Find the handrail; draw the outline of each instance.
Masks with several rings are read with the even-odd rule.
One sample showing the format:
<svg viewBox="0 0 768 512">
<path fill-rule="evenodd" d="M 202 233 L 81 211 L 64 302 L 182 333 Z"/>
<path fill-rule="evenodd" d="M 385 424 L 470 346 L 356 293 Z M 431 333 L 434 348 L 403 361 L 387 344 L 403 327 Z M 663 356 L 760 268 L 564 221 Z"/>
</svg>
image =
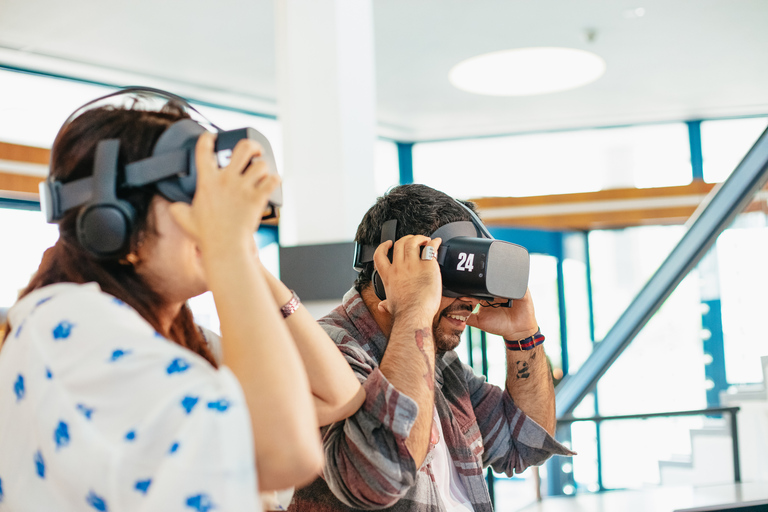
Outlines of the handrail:
<svg viewBox="0 0 768 512">
<path fill-rule="evenodd" d="M 577 372 L 566 376 L 556 389 L 556 408 L 558 417 L 564 417 L 572 413 L 581 400 L 594 389 L 598 381 L 611 365 L 621 354 L 688 273 L 701 259 L 719 235 L 745 207 L 754 195 L 768 180 L 768 128 L 760 137 L 741 162 L 695 219 L 681 240 L 606 335 L 601 342 L 597 343 L 593 351 Z"/>
<path fill-rule="evenodd" d="M 575 417 L 570 416 L 558 419 L 556 423 L 570 424 L 575 422 L 588 421 L 599 423 L 605 421 L 656 418 L 662 417 L 691 416 L 718 414 L 729 414 L 730 418 L 730 431 L 732 443 L 734 478 L 734 483 L 740 483 L 741 479 L 739 449 L 737 414 L 740 409 L 739 407 L 718 407 L 714 408 L 709 408 L 693 410 L 634 414 L 609 416 Z"/>
<path fill-rule="evenodd" d="M 740 407 L 719 407 L 717 408 L 709 408 L 693 410 L 678 411 L 651 413 L 642 413 L 625 415 L 605 416 L 581 417 L 574 417 L 570 416 L 565 418 L 557 419 L 558 423 L 570 423 L 582 421 L 591 421 L 598 422 L 612 420 L 637 419 L 643 419 L 657 417 L 690 416 L 699 415 L 706 415 L 720 413 L 735 413 L 739 411 Z"/>
</svg>

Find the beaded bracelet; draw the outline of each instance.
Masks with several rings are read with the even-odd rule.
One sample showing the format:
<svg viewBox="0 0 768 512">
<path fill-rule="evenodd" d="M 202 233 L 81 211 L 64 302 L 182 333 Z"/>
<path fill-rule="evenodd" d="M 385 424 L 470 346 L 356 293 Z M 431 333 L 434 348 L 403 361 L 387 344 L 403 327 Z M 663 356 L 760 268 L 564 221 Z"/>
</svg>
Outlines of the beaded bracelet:
<svg viewBox="0 0 768 512">
<path fill-rule="evenodd" d="M 545 339 L 544 335 L 537 329 L 536 333 L 529 337 L 521 340 L 512 341 L 504 339 L 507 350 L 517 351 L 530 350 L 543 343 Z"/>
</svg>

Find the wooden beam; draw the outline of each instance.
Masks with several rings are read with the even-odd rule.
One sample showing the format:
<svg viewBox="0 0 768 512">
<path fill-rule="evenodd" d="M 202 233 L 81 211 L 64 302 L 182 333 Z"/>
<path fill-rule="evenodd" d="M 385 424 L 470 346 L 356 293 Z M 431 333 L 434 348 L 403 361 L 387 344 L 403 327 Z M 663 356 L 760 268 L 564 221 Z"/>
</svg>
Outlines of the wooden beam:
<svg viewBox="0 0 768 512">
<path fill-rule="evenodd" d="M 5 191 L 38 194 L 38 184 L 45 179 L 44 177 L 32 176 L 2 172 L 0 172 L 0 192 Z"/>
<path fill-rule="evenodd" d="M 35 147 L 9 143 L 4 142 L 0 142 L 0 160 L 7 160 L 25 163 L 36 164 L 48 166 L 50 159 L 50 150 L 45 148 Z"/>
<path fill-rule="evenodd" d="M 9 191 L 15 193 L 23 193 L 38 194 L 38 182 L 45 180 L 46 169 L 49 165 L 50 153 L 49 149 L 4 142 L 0 142 L 0 191 Z"/>
<path fill-rule="evenodd" d="M 670 187 L 639 189 L 635 188 L 613 189 L 583 193 L 512 198 L 479 198 L 474 200 L 485 223 L 489 225 L 526 227 L 548 229 L 586 230 L 656 224 L 683 224 L 716 185 L 695 180 L 690 185 Z"/>
</svg>

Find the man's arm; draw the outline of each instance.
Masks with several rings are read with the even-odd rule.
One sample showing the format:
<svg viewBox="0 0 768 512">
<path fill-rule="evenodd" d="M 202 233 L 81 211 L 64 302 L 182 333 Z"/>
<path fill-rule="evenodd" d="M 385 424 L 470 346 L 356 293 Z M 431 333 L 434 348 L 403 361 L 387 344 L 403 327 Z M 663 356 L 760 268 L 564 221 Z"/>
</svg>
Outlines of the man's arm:
<svg viewBox="0 0 768 512">
<path fill-rule="evenodd" d="M 556 419 L 555 410 L 554 387 L 543 346 L 539 345 L 531 350 L 523 351 L 507 350 L 507 368 L 506 389 L 518 407 L 525 412 L 527 416 L 544 428 L 550 435 L 554 436 Z"/>
<path fill-rule="evenodd" d="M 465 367 L 465 376 L 484 446 L 483 457 L 484 464 L 491 465 L 497 471 L 511 476 L 524 470 L 529 466 L 541 464 L 552 455 L 573 455 L 573 453 L 553 438 L 555 423 L 555 402 L 553 386 L 543 347 L 540 345 L 531 350 L 507 350 L 507 378 L 505 390 L 489 384 L 483 378 L 475 376 L 470 368 Z M 499 334 L 513 343 L 531 336 L 538 330 L 530 292 L 526 292 L 525 298 L 514 302 L 512 308 L 482 307 L 477 315 L 472 315 L 467 323 L 492 333 Z"/>
<path fill-rule="evenodd" d="M 365 389 L 365 398 L 362 406 L 348 418 L 323 430 L 323 441 L 326 460 L 323 477 L 332 493 L 347 506 L 359 509 L 378 509 L 394 505 L 413 485 L 428 450 L 434 404 L 434 346 L 432 338 L 432 321 L 439 307 L 441 295 L 441 282 L 439 268 L 435 260 L 420 260 L 420 246 L 429 244 L 436 249 L 440 241 L 421 236 L 405 236 L 394 245 L 392 262 L 386 257 L 392 242 L 383 243 L 377 250 L 374 259 L 387 293 L 387 299 L 381 303 L 370 286 L 362 290 L 363 301 L 388 341 L 379 365 L 359 345 L 369 340 L 356 340 L 342 328 L 333 326 L 333 321 L 321 323 L 342 352 Z M 294 503 L 303 498 L 300 490 Z"/>
<path fill-rule="evenodd" d="M 439 308 L 442 291 L 440 272 L 436 260 L 420 260 L 421 246 L 432 245 L 437 251 L 440 241 L 417 235 L 410 235 L 400 239 L 394 244 L 392 263 L 386 255 L 391 243 L 381 244 L 374 256 L 375 265 L 382 278 L 387 294 L 387 299 L 377 305 L 378 317 L 390 315 L 392 324 L 386 349 L 380 364 L 380 371 L 398 391 L 413 399 L 418 407 L 418 416 L 405 443 L 418 469 L 422 465 L 428 451 L 432 424 L 434 401 L 434 377 L 435 349 L 432 330 L 433 319 Z M 371 296 L 370 287 L 363 293 L 367 303 L 375 302 Z"/>
<path fill-rule="evenodd" d="M 406 445 L 415 463 L 416 468 L 420 467 L 428 451 L 433 416 L 434 398 L 434 366 L 435 350 L 432 335 L 431 318 L 420 318 L 415 315 L 401 315 L 394 323 L 387 348 L 380 365 L 381 372 L 397 390 L 413 399 L 419 408 L 417 418 L 406 441 Z"/>
<path fill-rule="evenodd" d="M 507 350 L 507 370 L 506 389 L 519 409 L 545 429 L 550 435 L 554 435 L 556 418 L 555 413 L 555 397 L 553 384 L 543 347 L 539 345 L 531 350 Z M 530 337 L 539 330 L 530 291 L 526 291 L 525 295 L 522 299 L 514 301 L 511 308 L 503 308 L 481 307 L 477 314 L 471 315 L 467 323 L 491 333 L 500 335 L 512 342 Z"/>
<path fill-rule="evenodd" d="M 341 348 L 358 375 L 365 375 L 363 383 L 366 393 L 365 401 L 358 411 L 346 419 L 323 428 L 323 443 L 326 461 L 322 477 L 333 495 L 348 507 L 366 510 L 379 509 L 391 506 L 398 502 L 416 480 L 417 469 L 406 445 L 419 408 L 411 398 L 398 392 L 364 352 L 350 343 Z M 294 504 L 303 503 L 304 507 L 298 507 L 294 510 L 310 510 L 318 496 L 306 495 L 300 490 L 294 500 Z"/>
</svg>

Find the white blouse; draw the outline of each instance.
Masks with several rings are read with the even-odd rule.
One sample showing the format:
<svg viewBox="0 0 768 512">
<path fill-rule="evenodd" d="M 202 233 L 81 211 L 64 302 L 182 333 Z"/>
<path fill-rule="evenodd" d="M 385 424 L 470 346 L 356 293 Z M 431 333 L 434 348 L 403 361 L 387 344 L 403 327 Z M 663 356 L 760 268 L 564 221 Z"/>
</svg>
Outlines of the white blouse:
<svg viewBox="0 0 768 512">
<path fill-rule="evenodd" d="M 11 332 L 0 352 L 0 511 L 50 510 L 65 511 L 260 511 L 250 419 L 240 384 L 227 367 L 214 368 L 201 357 L 160 336 L 134 309 L 100 290 L 97 284 L 80 285 L 67 283 L 48 286 L 30 293 L 9 311 Z"/>
</svg>

